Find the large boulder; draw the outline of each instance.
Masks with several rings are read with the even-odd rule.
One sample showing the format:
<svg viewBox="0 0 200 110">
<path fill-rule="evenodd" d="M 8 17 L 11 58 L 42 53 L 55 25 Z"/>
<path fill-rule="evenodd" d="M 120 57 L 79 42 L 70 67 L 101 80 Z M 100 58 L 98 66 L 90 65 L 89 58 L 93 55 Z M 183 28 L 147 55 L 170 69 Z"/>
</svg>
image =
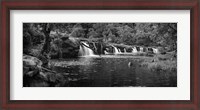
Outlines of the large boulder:
<svg viewBox="0 0 200 110">
<path fill-rule="evenodd" d="M 31 76 L 31 77 L 37 74 L 38 74 L 38 72 L 42 65 L 42 61 L 35 57 L 27 55 L 24 55 L 23 58 L 23 75 L 27 76 Z"/>
<path fill-rule="evenodd" d="M 61 46 L 62 50 L 61 48 L 62 54 L 62 58 L 65 58 L 78 57 L 79 49 L 80 45 L 78 41 L 78 40 L 75 39 L 71 37 L 67 39 L 63 39 L 62 48 Z"/>
<path fill-rule="evenodd" d="M 59 86 L 64 86 L 66 84 L 67 80 L 65 79 L 64 78 L 63 74 L 57 73 L 47 68 L 42 67 L 43 62 L 37 58 L 32 56 L 26 55 L 24 55 L 23 58 L 23 86 L 26 87 L 49 87 L 54 86 L 52 87 Z"/>
<path fill-rule="evenodd" d="M 79 49 L 80 45 L 78 40 L 74 38 L 65 36 L 64 36 L 59 39 L 57 39 L 52 42 L 50 56 L 52 59 L 61 58 L 67 58 L 78 57 Z"/>
<path fill-rule="evenodd" d="M 35 57 L 27 55 L 23 55 L 23 65 L 26 66 L 36 66 L 40 67 L 42 65 L 42 61 Z"/>
</svg>

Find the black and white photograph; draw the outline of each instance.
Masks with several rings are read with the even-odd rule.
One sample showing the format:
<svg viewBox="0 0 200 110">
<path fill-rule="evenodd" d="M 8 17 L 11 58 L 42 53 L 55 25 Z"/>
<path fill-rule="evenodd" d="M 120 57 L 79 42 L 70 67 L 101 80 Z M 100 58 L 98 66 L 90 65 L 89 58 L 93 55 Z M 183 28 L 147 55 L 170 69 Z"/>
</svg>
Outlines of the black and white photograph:
<svg viewBox="0 0 200 110">
<path fill-rule="evenodd" d="M 23 23 L 23 87 L 177 87 L 177 23 L 172 22 L 168 23 L 141 22 L 128 22 L 114 23 L 110 22 L 78 23 L 49 23 L 43 22 L 33 23 Z"/>
</svg>

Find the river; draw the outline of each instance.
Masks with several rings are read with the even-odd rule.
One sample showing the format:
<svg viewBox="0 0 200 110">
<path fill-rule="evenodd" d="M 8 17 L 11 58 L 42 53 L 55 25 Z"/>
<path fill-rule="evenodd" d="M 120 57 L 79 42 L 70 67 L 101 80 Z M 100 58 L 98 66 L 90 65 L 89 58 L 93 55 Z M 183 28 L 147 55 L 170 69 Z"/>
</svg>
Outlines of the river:
<svg viewBox="0 0 200 110">
<path fill-rule="evenodd" d="M 133 56 L 115 55 L 104 55 L 100 56 L 96 56 L 84 57 L 65 59 L 55 60 L 51 60 L 50 62 L 52 69 L 60 74 L 64 74 L 66 76 L 66 80 L 70 81 L 64 85 L 67 87 L 176 87 L 177 81 L 176 73 L 171 73 L 168 71 L 154 71 L 143 66 L 140 65 L 144 58 L 145 60 L 144 56 L 138 57 Z"/>
</svg>

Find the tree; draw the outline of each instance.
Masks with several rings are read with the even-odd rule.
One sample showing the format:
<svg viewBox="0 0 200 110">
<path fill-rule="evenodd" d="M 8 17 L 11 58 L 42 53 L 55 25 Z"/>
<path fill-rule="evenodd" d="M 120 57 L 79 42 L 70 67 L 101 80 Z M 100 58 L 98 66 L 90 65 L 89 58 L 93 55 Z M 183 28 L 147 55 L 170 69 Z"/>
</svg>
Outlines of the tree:
<svg viewBox="0 0 200 110">
<path fill-rule="evenodd" d="M 45 42 L 42 49 L 41 54 L 44 54 L 45 51 L 46 54 L 49 53 L 50 49 L 50 43 L 51 41 L 50 36 L 51 28 L 49 23 L 45 23 L 40 25 L 43 27 L 42 32 L 44 33 L 45 37 Z"/>
</svg>

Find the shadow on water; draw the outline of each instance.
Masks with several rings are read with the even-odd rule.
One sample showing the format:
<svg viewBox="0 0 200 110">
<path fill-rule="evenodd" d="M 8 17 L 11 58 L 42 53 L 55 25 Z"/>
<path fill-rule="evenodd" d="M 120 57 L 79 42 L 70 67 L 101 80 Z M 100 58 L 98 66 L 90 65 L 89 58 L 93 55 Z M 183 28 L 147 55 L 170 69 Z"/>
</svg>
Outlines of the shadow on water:
<svg viewBox="0 0 200 110">
<path fill-rule="evenodd" d="M 51 61 L 52 69 L 57 72 L 61 74 L 64 74 L 66 79 L 70 81 L 64 85 L 67 87 L 177 87 L 176 82 L 177 84 L 176 77 L 175 73 L 171 73 L 167 70 L 163 71 L 154 71 L 140 65 L 141 61 L 138 59 L 132 57 L 120 56 L 104 56 L 100 57 L 82 57 L 74 59 L 54 60 Z"/>
</svg>

